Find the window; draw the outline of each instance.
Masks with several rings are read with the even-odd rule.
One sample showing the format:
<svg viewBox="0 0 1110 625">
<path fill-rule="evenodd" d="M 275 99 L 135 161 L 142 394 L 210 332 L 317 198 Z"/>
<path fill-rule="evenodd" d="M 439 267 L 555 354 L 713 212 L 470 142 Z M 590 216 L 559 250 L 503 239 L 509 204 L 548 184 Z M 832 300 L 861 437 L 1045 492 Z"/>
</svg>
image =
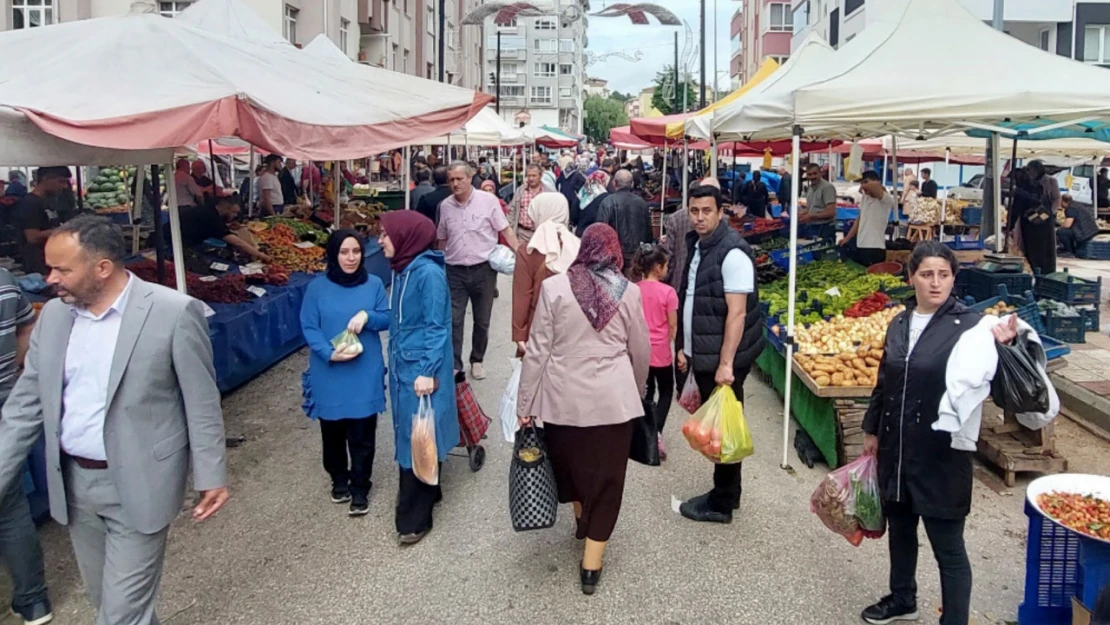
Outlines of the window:
<svg viewBox="0 0 1110 625">
<path fill-rule="evenodd" d="M 340 20 L 339 39 L 339 44 L 340 48 L 345 54 L 349 54 L 348 46 L 349 42 L 349 30 L 350 24 L 349 20 L 342 19 Z"/>
<path fill-rule="evenodd" d="M 795 7 L 793 13 L 793 30 L 796 32 L 800 31 L 809 25 L 809 13 L 810 11 L 809 0 L 805 0 Z"/>
<path fill-rule="evenodd" d="M 535 30 L 557 30 L 556 20 L 552 19 L 540 18 L 542 19 L 537 19 L 534 26 Z"/>
<path fill-rule="evenodd" d="M 840 23 L 839 14 L 839 7 L 830 13 L 829 20 L 829 31 L 827 39 L 831 47 L 835 49 L 839 46 L 839 27 Z"/>
<path fill-rule="evenodd" d="M 561 98 L 568 99 L 573 97 L 573 88 L 569 87 L 559 87 L 559 97 Z"/>
<path fill-rule="evenodd" d="M 159 13 L 163 16 L 171 18 L 175 17 L 182 11 L 190 5 L 191 0 L 180 0 L 176 1 L 165 1 L 159 2 Z M 33 0 L 29 0 L 28 4 L 39 4 Z"/>
<path fill-rule="evenodd" d="M 428 61 L 426 71 L 426 78 L 430 80 L 434 78 L 434 67 L 433 63 L 429 62 Z"/>
<path fill-rule="evenodd" d="M 525 87 L 517 85 L 501 85 L 500 90 L 500 98 L 523 98 L 525 95 Z"/>
<path fill-rule="evenodd" d="M 576 48 L 575 41 L 572 39 L 559 39 L 559 52 L 575 52 Z"/>
<path fill-rule="evenodd" d="M 844 5 L 844 9 L 843 13 L 845 17 L 851 16 L 855 11 L 863 7 L 865 3 L 865 0 L 845 0 Z"/>
<path fill-rule="evenodd" d="M 495 24 L 500 29 L 515 29 L 517 26 L 517 21 L 514 16 L 508 23 L 504 24 Z"/>
<path fill-rule="evenodd" d="M 1050 43 L 1050 34 L 1049 29 L 1042 29 L 1039 34 L 1039 46 L 1041 50 L 1048 51 Z"/>
<path fill-rule="evenodd" d="M 1104 25 L 1086 26 L 1084 33 L 1084 53 L 1083 60 L 1087 62 L 1096 63 L 1110 63 L 1110 26 Z"/>
<path fill-rule="evenodd" d="M 297 22 L 299 10 L 293 7 L 286 5 L 284 11 L 283 34 L 287 40 L 294 44 L 297 44 Z"/>
<path fill-rule="evenodd" d="M 426 30 L 428 34 L 435 35 L 436 33 L 436 17 L 435 15 L 434 6 L 429 5 L 426 14 Z"/>
<path fill-rule="evenodd" d="M 397 61 L 398 57 L 398 53 L 399 45 L 395 43 L 392 46 L 392 71 L 398 71 Z"/>
<path fill-rule="evenodd" d="M 501 61 L 501 73 L 503 78 L 507 75 L 513 75 L 520 73 L 521 69 L 519 64 L 515 62 L 511 62 Z M 497 65 L 495 59 L 491 64 L 491 69 L 496 72 Z"/>
<path fill-rule="evenodd" d="M 404 50 L 403 55 L 403 66 L 402 70 L 405 74 L 409 72 L 409 67 L 410 53 L 408 50 Z"/>
<path fill-rule="evenodd" d="M 567 63 L 561 63 L 559 66 L 559 74 L 562 76 L 566 76 L 573 75 L 573 64 Z"/>
<path fill-rule="evenodd" d="M 404 0 L 403 3 L 403 12 L 407 17 L 410 13 L 410 0 Z"/>
<path fill-rule="evenodd" d="M 447 48 L 454 50 L 458 48 L 458 32 L 450 21 L 446 21 L 447 43 Z"/>
<path fill-rule="evenodd" d="M 54 7 L 53 0 L 12 0 L 13 16 L 12 29 L 30 28 L 54 24 Z"/>
<path fill-rule="evenodd" d="M 533 86 L 531 89 L 531 102 L 534 104 L 552 104 L 552 88 L 547 86 Z"/>
<path fill-rule="evenodd" d="M 788 4 L 784 3 L 773 3 L 769 5 L 770 14 L 769 27 L 769 31 L 788 32 L 793 31 L 793 25 L 792 23 L 793 17 Z"/>
<path fill-rule="evenodd" d="M 555 39 L 534 39 L 534 51 L 540 53 L 555 53 L 557 44 Z"/>
<path fill-rule="evenodd" d="M 533 76 L 538 77 L 554 77 L 556 64 L 552 63 L 534 63 Z"/>
</svg>

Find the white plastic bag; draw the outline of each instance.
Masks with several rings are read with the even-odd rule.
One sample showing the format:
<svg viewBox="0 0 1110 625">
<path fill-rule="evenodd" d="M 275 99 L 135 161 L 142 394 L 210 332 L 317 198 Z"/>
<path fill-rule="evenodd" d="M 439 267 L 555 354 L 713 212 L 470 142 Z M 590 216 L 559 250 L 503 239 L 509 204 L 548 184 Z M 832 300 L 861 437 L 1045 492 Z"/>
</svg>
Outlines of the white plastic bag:
<svg viewBox="0 0 1110 625">
<path fill-rule="evenodd" d="M 856 181 L 862 178 L 863 164 L 863 147 L 857 142 L 853 142 L 850 148 L 848 162 L 844 176 L 847 181 Z"/>
<path fill-rule="evenodd" d="M 503 245 L 498 245 L 489 257 L 489 262 L 492 268 L 497 272 L 502 274 L 511 275 L 514 273 L 515 263 L 515 252 L 507 246 Z"/>
<path fill-rule="evenodd" d="M 515 434 L 518 428 L 517 411 L 517 402 L 522 362 L 520 358 L 510 358 L 511 374 L 505 391 L 500 401 L 499 410 L 503 436 L 506 441 L 511 443 L 515 441 Z"/>
<path fill-rule="evenodd" d="M 413 419 L 410 441 L 411 462 L 414 475 L 421 481 L 432 486 L 438 485 L 438 471 L 439 467 L 435 427 L 435 412 L 428 397 L 421 397 L 419 401 L 419 408 Z"/>
</svg>

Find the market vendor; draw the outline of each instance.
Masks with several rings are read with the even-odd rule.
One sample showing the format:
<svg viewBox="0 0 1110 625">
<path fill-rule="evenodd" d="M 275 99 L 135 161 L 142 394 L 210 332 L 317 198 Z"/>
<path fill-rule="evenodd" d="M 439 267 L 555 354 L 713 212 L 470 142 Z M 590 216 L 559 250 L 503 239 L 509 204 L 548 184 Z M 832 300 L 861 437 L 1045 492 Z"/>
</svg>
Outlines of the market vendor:
<svg viewBox="0 0 1110 625">
<path fill-rule="evenodd" d="M 188 159 L 182 158 L 175 163 L 174 181 L 177 197 L 177 207 L 181 209 L 204 205 L 204 191 L 197 183 L 191 172 L 191 166 Z"/>
<path fill-rule="evenodd" d="M 58 216 L 50 207 L 49 202 L 70 186 L 70 169 L 64 166 L 42 167 L 37 170 L 37 178 L 33 190 L 25 195 L 15 207 L 13 222 L 21 248 L 23 260 L 23 268 L 26 273 L 38 273 L 45 277 L 50 272 L 44 257 L 44 250 L 47 239 L 61 222 Z"/>
<path fill-rule="evenodd" d="M 263 171 L 258 184 L 257 206 L 263 215 L 274 215 L 280 212 L 284 206 L 286 189 L 285 177 L 288 177 L 288 165 L 290 161 L 286 161 L 286 168 L 282 170 L 282 157 L 272 154 L 266 157 L 263 163 Z M 279 169 L 281 171 L 280 178 L 278 173 Z"/>
<path fill-rule="evenodd" d="M 237 193 L 230 196 L 221 197 L 201 206 L 195 206 L 182 209 L 180 220 L 183 245 L 190 248 L 200 246 L 208 239 L 222 240 L 234 248 L 256 259 L 266 263 L 272 262 L 270 257 L 260 251 L 253 245 L 231 232 L 227 224 L 239 214 L 239 199 Z"/>
<path fill-rule="evenodd" d="M 820 236 L 830 237 L 835 236 L 834 225 L 837 207 L 837 194 L 835 186 L 823 178 L 820 165 L 811 163 L 806 166 L 805 180 L 807 181 L 806 200 L 807 204 L 805 212 L 800 212 L 798 216 L 798 223 L 816 227 Z"/>
<path fill-rule="evenodd" d="M 843 246 L 854 240 L 857 244 L 853 260 L 865 267 L 886 261 L 885 234 L 892 210 L 896 207 L 895 199 L 885 188 L 876 172 L 872 171 L 864 171 L 860 183 L 861 196 L 859 217 L 855 221 L 847 234 L 838 244 Z"/>
<path fill-rule="evenodd" d="M 208 175 L 206 163 L 199 159 L 192 161 L 191 168 L 191 173 L 194 180 L 201 191 L 205 202 L 216 196 L 216 186 L 214 180 Z"/>
<path fill-rule="evenodd" d="M 1091 210 L 1079 207 L 1073 204 L 1071 195 L 1064 194 L 1061 199 L 1063 211 L 1063 219 L 1060 226 L 1057 230 L 1057 238 L 1064 252 L 1077 257 L 1083 257 L 1088 242 L 1094 238 L 1099 232 L 1097 223 Z"/>
</svg>

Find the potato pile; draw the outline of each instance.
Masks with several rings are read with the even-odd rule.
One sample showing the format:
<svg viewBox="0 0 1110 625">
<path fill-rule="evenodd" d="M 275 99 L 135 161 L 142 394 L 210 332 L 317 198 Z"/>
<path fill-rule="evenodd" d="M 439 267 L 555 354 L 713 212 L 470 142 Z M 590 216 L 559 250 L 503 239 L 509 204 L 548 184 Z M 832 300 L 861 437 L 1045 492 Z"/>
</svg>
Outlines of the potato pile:
<svg viewBox="0 0 1110 625">
<path fill-rule="evenodd" d="M 984 310 L 984 314 L 998 316 L 1006 315 L 1017 310 L 1012 306 L 1008 305 L 1005 301 L 999 301 L 998 303 Z"/>
<path fill-rule="evenodd" d="M 877 382 L 878 369 L 883 355 L 883 341 L 876 340 L 862 345 L 853 351 L 844 351 L 834 356 L 796 354 L 795 360 L 804 371 L 813 378 L 818 386 L 865 387 L 873 387 Z"/>
<path fill-rule="evenodd" d="M 799 354 L 811 356 L 837 354 L 854 350 L 857 345 L 866 344 L 877 341 L 880 349 L 885 337 L 890 320 L 905 308 L 901 304 L 875 313 L 867 317 L 846 317 L 840 314 L 826 321 L 819 321 L 796 331 L 796 339 Z"/>
</svg>

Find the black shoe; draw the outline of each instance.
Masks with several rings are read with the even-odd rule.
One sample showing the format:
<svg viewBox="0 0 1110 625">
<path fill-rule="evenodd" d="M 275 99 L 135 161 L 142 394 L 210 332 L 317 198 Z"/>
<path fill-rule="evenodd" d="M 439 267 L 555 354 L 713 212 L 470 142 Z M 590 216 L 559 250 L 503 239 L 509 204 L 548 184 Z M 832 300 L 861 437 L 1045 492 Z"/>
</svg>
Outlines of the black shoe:
<svg viewBox="0 0 1110 625">
<path fill-rule="evenodd" d="M 398 538 L 400 545 L 405 546 L 413 545 L 421 541 L 428 534 L 430 530 L 425 530 L 421 532 L 412 534 L 399 534 Z"/>
<path fill-rule="evenodd" d="M 596 587 L 599 583 L 602 572 L 602 570 L 585 570 L 580 563 L 580 580 L 582 593 L 586 595 L 591 595 L 595 593 Z"/>
<path fill-rule="evenodd" d="M 24 625 L 44 625 L 51 622 L 53 618 L 51 607 L 49 600 L 45 599 L 44 600 L 31 606 L 12 610 L 13 614 L 22 619 Z"/>
<path fill-rule="evenodd" d="M 892 595 L 888 595 L 876 603 L 863 610 L 861 617 L 864 621 L 873 625 L 883 625 L 897 621 L 917 621 L 919 616 L 915 605 L 906 606 Z"/>
<path fill-rule="evenodd" d="M 708 494 L 704 494 L 693 498 L 681 504 L 680 508 L 680 512 L 683 517 L 699 522 L 708 522 L 728 524 L 732 522 L 732 514 L 718 512 L 711 509 L 708 503 Z"/>
<path fill-rule="evenodd" d="M 356 517 L 365 515 L 369 512 L 368 497 L 365 495 L 360 494 L 351 496 L 352 501 L 349 508 L 349 516 Z"/>
<path fill-rule="evenodd" d="M 347 503 L 352 499 L 351 494 L 349 489 L 345 487 L 333 487 L 331 489 L 330 496 L 331 502 L 337 504 Z"/>
</svg>

